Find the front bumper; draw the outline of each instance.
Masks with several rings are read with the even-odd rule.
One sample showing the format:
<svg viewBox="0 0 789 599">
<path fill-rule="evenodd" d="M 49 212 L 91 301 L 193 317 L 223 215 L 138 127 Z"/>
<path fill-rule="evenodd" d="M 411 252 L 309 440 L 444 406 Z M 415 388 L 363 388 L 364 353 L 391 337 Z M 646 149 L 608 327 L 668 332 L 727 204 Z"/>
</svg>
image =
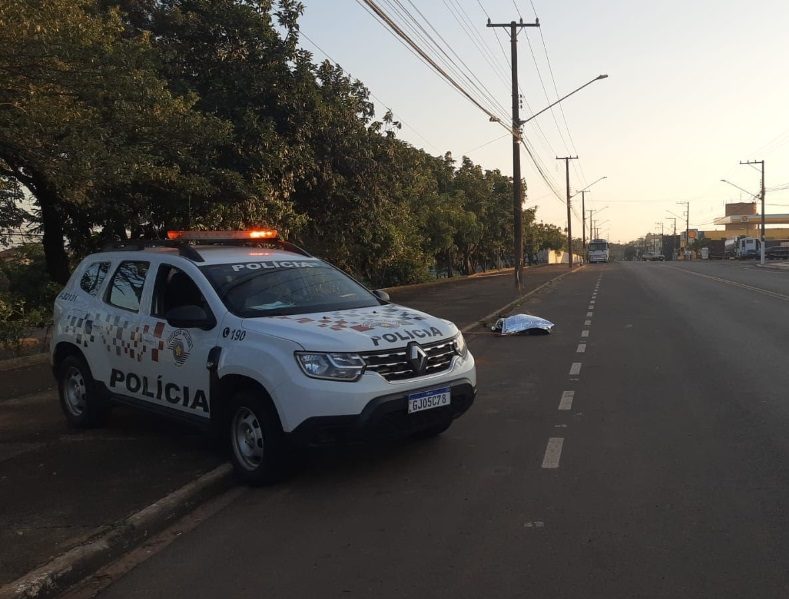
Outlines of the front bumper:
<svg viewBox="0 0 789 599">
<path fill-rule="evenodd" d="M 367 403 L 360 415 L 334 416 L 319 416 L 306 419 L 288 435 L 294 444 L 302 446 L 367 441 L 384 441 L 407 437 L 411 435 L 442 424 L 460 416 L 470 408 L 476 396 L 476 388 L 466 379 L 462 379 L 405 392 L 386 395 L 374 398 Z M 451 387 L 451 403 L 446 406 L 408 414 L 408 395 L 421 391 L 442 387 Z"/>
</svg>

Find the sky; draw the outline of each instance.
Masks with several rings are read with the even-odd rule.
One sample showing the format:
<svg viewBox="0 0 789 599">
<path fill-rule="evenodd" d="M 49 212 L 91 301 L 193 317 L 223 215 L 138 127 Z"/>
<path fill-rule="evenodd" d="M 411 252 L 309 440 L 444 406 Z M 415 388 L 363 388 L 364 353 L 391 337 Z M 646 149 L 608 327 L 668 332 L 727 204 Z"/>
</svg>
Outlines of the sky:
<svg viewBox="0 0 789 599">
<path fill-rule="evenodd" d="M 652 232 L 672 232 L 676 216 L 678 230 L 684 228 L 684 202 L 690 202 L 690 228 L 714 229 L 713 219 L 723 215 L 725 203 L 750 200 L 735 184 L 756 195 L 760 185 L 759 169 L 738 164 L 747 160 L 765 160 L 767 213 L 789 213 L 789 80 L 787 76 L 789 4 L 786 0 L 459 0 L 374 0 L 407 34 L 405 8 L 465 72 L 455 78 L 477 98 L 481 95 L 471 82 L 488 94 L 502 120 L 512 119 L 508 30 L 485 27 L 488 16 L 496 23 L 539 18 L 541 28 L 524 28 L 518 37 L 518 78 L 523 101 L 522 120 L 601 74 L 609 74 L 526 124 L 523 131 L 549 184 L 522 150 L 521 169 L 528 186 L 526 207 L 537 207 L 538 220 L 566 227 L 565 166 L 556 156 L 579 155 L 570 165 L 571 194 L 591 184 L 585 208 L 599 211 L 600 235 L 614 242 L 625 242 Z M 403 126 L 397 137 L 436 156 L 450 150 L 458 161 L 464 154 L 483 167 L 512 175 L 512 142 L 508 133 L 413 54 L 362 6 L 362 0 L 302 0 L 306 10 L 300 22 L 303 46 L 320 61 L 328 57 L 364 83 L 372 93 L 378 118 L 389 107 Z M 574 237 L 580 237 L 580 195 L 572 199 Z M 421 47 L 434 57 L 442 55 L 411 34 Z"/>
</svg>

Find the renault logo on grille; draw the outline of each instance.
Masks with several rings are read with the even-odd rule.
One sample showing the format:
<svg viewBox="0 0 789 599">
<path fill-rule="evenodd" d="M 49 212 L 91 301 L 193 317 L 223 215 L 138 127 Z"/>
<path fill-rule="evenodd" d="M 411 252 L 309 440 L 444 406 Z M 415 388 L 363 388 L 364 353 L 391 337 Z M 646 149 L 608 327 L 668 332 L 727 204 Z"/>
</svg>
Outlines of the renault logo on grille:
<svg viewBox="0 0 789 599">
<path fill-rule="evenodd" d="M 409 363 L 416 374 L 420 375 L 424 373 L 427 365 L 427 355 L 417 342 L 410 342 L 407 347 L 407 358 Z"/>
</svg>

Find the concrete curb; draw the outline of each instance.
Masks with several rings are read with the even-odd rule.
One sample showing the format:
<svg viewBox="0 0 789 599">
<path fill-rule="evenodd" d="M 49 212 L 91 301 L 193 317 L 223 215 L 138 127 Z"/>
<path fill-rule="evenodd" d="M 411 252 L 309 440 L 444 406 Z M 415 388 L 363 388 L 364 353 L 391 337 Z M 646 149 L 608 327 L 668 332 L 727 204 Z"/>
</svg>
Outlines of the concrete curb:
<svg viewBox="0 0 789 599">
<path fill-rule="evenodd" d="M 488 271 L 484 273 L 476 273 L 472 275 L 464 275 L 452 277 L 447 277 L 419 283 L 395 286 L 382 288 L 382 290 L 387 292 L 398 290 L 407 290 L 446 284 L 452 282 L 458 282 L 488 276 L 494 276 L 513 271 L 512 267 L 507 269 L 495 270 Z"/>
<path fill-rule="evenodd" d="M 233 485 L 232 468 L 229 464 L 223 464 L 145 508 L 112 525 L 97 536 L 55 558 L 18 579 L 0 588 L 0 599 L 42 599 L 52 597 L 64 591 L 71 585 L 91 574 L 145 539 L 159 532 L 178 518 L 189 512 L 198 504 L 223 492 Z"/>
<path fill-rule="evenodd" d="M 484 326 L 486 322 L 495 317 L 497 317 L 502 313 L 519 304 L 529 297 L 569 275 L 584 269 L 586 265 L 585 264 L 561 274 L 546 282 L 502 307 L 479 319 L 474 323 L 465 326 L 460 329 L 461 333 L 466 333 L 479 326 Z"/>
<path fill-rule="evenodd" d="M 463 281 L 502 275 L 507 273 L 511 273 L 515 270 L 511 267 L 506 269 L 490 270 L 485 272 L 462 276 L 458 276 L 450 278 L 443 278 L 421 283 L 382 288 L 387 292 L 401 290 L 409 290 L 455 282 L 455 283 Z M 524 266 L 524 270 L 539 268 L 550 266 L 549 264 L 537 264 L 530 266 Z"/>
<path fill-rule="evenodd" d="M 49 358 L 49 353 L 45 352 L 21 357 L 0 360 L 0 372 L 12 370 L 24 367 L 46 363 Z"/>
</svg>

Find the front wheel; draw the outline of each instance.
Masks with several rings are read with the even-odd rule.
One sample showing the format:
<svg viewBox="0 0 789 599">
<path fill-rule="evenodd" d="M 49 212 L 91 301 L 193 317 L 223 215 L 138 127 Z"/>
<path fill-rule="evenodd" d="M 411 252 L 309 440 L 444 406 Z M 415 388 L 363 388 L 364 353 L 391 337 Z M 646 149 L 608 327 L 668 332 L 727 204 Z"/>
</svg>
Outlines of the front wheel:
<svg viewBox="0 0 789 599">
<path fill-rule="evenodd" d="M 59 366 L 57 378 L 60 404 L 69 425 L 76 428 L 88 428 L 102 425 L 109 411 L 107 406 L 98 395 L 90 370 L 86 362 L 80 356 L 72 355 L 66 357 Z"/>
<path fill-rule="evenodd" d="M 240 480 L 248 484 L 257 485 L 275 482 L 285 474 L 286 446 L 285 437 L 275 410 L 272 404 L 253 392 L 244 390 L 239 392 L 234 396 L 229 421 L 229 435 L 232 462 L 236 474 Z"/>
</svg>

